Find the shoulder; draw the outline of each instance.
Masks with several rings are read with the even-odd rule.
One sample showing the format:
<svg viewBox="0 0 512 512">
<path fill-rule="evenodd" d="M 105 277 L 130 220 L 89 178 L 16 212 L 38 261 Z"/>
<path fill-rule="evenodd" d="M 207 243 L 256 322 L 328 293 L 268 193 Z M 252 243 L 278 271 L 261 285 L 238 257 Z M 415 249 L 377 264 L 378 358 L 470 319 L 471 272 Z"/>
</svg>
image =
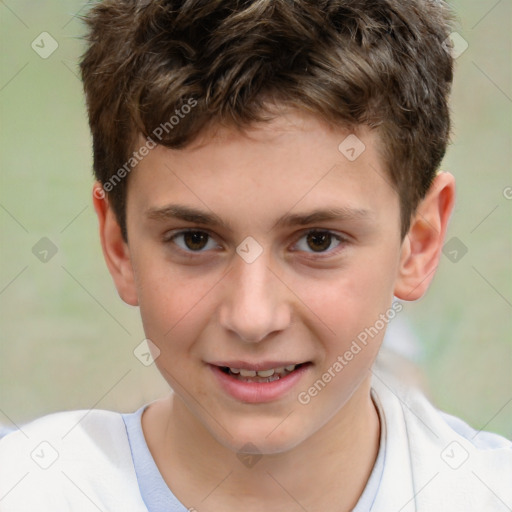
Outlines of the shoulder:
<svg viewBox="0 0 512 512">
<path fill-rule="evenodd" d="M 438 409 L 417 389 L 402 390 L 402 397 L 403 401 L 402 408 L 409 424 L 415 433 L 423 432 L 426 438 L 442 443 L 447 440 L 458 443 L 473 454 L 480 453 L 480 457 L 486 457 L 497 460 L 502 459 L 508 463 L 512 463 L 512 442 L 499 434 L 482 430 L 477 430 L 461 419 Z"/>
<path fill-rule="evenodd" d="M 436 409 L 418 389 L 402 386 L 395 382 L 388 383 L 374 379 L 374 388 L 385 414 L 389 437 L 398 431 L 403 433 L 401 441 L 403 449 L 408 455 L 408 470 L 416 489 L 423 489 L 414 499 L 418 510 L 452 510 L 456 507 L 461 510 L 499 510 L 503 503 L 512 504 L 512 442 L 498 434 L 476 430 L 460 419 Z"/>
<path fill-rule="evenodd" d="M 52 458 L 66 460 L 68 454 L 76 455 L 81 454 L 84 458 L 93 457 L 100 453 L 109 458 L 119 450 L 123 448 L 123 437 L 125 437 L 124 424 L 121 414 L 113 412 L 100 410 L 77 410 L 50 414 L 36 419 L 9 433 L 0 440 L 0 458 L 6 464 L 22 465 L 35 463 L 40 466 L 49 465 Z M 96 450 L 90 451 L 90 445 L 94 445 Z M 88 446 L 89 450 L 84 450 L 83 446 Z M 53 453 L 53 457 L 48 457 L 49 453 Z M 27 454 L 28 458 L 22 456 Z"/>
<path fill-rule="evenodd" d="M 24 434 L 49 431 L 50 435 L 57 437 L 67 433 L 66 429 L 70 429 L 79 424 L 83 426 L 91 426 L 95 424 L 100 423 L 107 426 L 113 423 L 118 423 L 122 419 L 122 415 L 117 412 L 95 409 L 89 410 L 76 410 L 51 413 L 33 420 L 24 424 L 13 432 L 8 433 L 9 436 L 13 433 Z"/>
<path fill-rule="evenodd" d="M 78 410 L 51 414 L 37 419 L 8 434 L 0 440 L 0 496 L 5 496 L 0 503 L 0 512 L 14 512 L 25 510 L 69 510 L 72 504 L 72 509 L 89 510 L 125 508 L 132 510 L 144 510 L 141 500 L 139 493 L 132 490 L 138 488 L 125 426 L 121 413 L 101 410 Z"/>
</svg>

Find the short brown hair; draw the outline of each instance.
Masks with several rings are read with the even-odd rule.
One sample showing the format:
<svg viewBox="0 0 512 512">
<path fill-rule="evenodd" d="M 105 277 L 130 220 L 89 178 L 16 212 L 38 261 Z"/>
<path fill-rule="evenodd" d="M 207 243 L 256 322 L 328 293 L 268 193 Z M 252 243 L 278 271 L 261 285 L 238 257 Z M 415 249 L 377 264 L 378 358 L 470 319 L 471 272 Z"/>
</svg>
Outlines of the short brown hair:
<svg viewBox="0 0 512 512">
<path fill-rule="evenodd" d="M 454 18 L 446 3 L 438 0 L 104 0 L 93 7 L 84 18 L 88 28 L 86 38 L 88 46 L 80 64 L 93 140 L 94 171 L 97 179 L 103 184 L 126 239 L 126 179 L 119 179 L 109 187 L 105 186 L 123 166 L 127 175 L 126 162 L 131 159 L 139 136 L 150 137 L 158 126 L 168 127 L 157 142 L 169 148 L 183 148 L 211 125 L 222 124 L 243 128 L 270 118 L 269 102 L 310 112 L 333 124 L 356 130 L 360 124 L 378 130 L 383 161 L 400 199 L 403 238 L 409 229 L 411 216 L 429 188 L 446 150 L 450 133 L 448 98 L 453 77 L 453 59 L 446 44 Z M 194 111 L 171 126 L 170 121 L 193 97 Z"/>
</svg>

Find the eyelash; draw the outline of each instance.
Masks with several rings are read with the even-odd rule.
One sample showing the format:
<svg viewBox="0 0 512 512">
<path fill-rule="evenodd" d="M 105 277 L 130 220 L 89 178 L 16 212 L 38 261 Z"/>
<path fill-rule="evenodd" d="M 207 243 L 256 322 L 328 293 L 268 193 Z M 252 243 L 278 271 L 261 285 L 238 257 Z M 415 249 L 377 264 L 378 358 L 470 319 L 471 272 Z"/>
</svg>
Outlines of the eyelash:
<svg viewBox="0 0 512 512">
<path fill-rule="evenodd" d="M 317 228 L 314 228 L 302 233 L 295 245 L 304 238 L 313 233 L 322 234 L 328 234 L 340 243 L 333 250 L 321 252 L 307 252 L 310 256 L 306 257 L 310 259 L 319 259 L 333 256 L 340 252 L 348 242 L 348 238 L 344 237 L 329 230 Z M 172 243 L 177 237 L 182 236 L 188 233 L 194 233 L 205 234 L 210 237 L 208 241 L 214 237 L 209 231 L 196 229 L 187 229 L 169 233 L 164 236 L 164 243 Z M 192 258 L 198 257 L 206 251 L 202 250 L 196 251 L 186 250 L 178 246 L 178 251 Z"/>
</svg>

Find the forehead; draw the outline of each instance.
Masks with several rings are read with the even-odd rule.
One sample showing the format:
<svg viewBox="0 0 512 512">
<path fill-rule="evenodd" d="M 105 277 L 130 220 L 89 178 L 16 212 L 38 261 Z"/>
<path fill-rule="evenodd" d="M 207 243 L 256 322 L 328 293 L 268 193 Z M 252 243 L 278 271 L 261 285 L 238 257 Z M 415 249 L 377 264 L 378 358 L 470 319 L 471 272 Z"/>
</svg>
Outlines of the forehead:
<svg viewBox="0 0 512 512">
<path fill-rule="evenodd" d="M 357 216 L 363 212 L 374 217 L 379 210 L 398 208 L 398 198 L 385 171 L 379 151 L 378 134 L 360 126 L 356 134 L 344 129 L 330 126 L 313 116 L 292 112 L 265 123 L 259 123 L 241 132 L 233 128 L 221 127 L 211 130 L 183 149 L 177 150 L 156 146 L 138 165 L 132 174 L 128 191 L 128 202 L 136 205 L 137 211 L 152 214 L 173 202 L 210 212 L 210 220 L 232 226 L 240 219 L 274 223 L 288 211 L 284 224 L 294 215 L 323 206 L 343 210 L 344 216 Z"/>
</svg>

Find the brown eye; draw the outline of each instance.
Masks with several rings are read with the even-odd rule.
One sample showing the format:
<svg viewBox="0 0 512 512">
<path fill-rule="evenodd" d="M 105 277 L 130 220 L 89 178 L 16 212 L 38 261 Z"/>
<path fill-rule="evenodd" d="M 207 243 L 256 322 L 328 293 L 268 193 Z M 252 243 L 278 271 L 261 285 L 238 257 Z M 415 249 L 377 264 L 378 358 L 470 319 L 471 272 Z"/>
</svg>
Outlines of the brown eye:
<svg viewBox="0 0 512 512">
<path fill-rule="evenodd" d="M 328 257 L 336 254 L 344 248 L 349 241 L 344 237 L 327 230 L 313 229 L 305 233 L 294 246 L 295 247 L 294 251 L 298 250 L 305 253 L 310 257 L 316 254 L 320 257 Z"/>
<path fill-rule="evenodd" d="M 218 246 L 213 240 L 211 236 L 208 232 L 197 230 L 186 230 L 173 233 L 170 233 L 164 237 L 164 243 L 171 243 L 177 246 L 183 252 L 191 254 L 194 253 L 200 253 L 207 252 L 208 249 L 217 248 Z"/>
<path fill-rule="evenodd" d="M 331 233 L 327 232 L 311 232 L 307 234 L 307 240 L 308 246 L 316 252 L 321 252 L 326 250 L 331 245 L 332 237 Z"/>
<path fill-rule="evenodd" d="M 197 231 L 191 231 L 183 233 L 183 239 L 188 249 L 195 251 L 203 249 L 206 245 L 209 235 L 203 232 Z"/>
</svg>

